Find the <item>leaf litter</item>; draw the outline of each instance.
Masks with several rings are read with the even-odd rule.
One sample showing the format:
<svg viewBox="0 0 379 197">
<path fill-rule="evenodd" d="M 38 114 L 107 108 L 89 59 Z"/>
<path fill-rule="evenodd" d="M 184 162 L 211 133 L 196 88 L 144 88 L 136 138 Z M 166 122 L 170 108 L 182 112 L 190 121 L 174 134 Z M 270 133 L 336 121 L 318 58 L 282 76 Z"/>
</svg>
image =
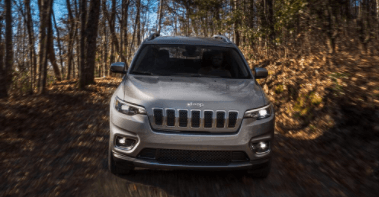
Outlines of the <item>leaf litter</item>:
<svg viewBox="0 0 379 197">
<path fill-rule="evenodd" d="M 276 127 L 273 154 L 273 166 L 270 176 L 264 180 L 254 180 L 243 171 L 211 172 L 156 170 L 140 169 L 128 176 L 114 176 L 107 171 L 107 156 L 109 133 L 109 99 L 121 80 L 120 78 L 97 78 L 95 83 L 82 92 L 76 88 L 76 81 L 64 81 L 51 85 L 47 95 L 15 95 L 6 100 L 0 100 L 0 125 L 1 173 L 0 196 L 166 196 L 359 196 L 374 196 L 378 193 L 379 173 L 379 130 L 378 59 L 368 57 L 358 62 L 352 56 L 341 56 L 334 59 L 334 66 L 326 66 L 325 58 L 317 57 L 297 60 L 279 59 L 264 65 L 269 71 L 269 78 L 258 81 L 274 104 L 276 112 Z M 258 67 L 261 62 L 252 62 Z M 352 66 L 358 64 L 362 66 Z"/>
</svg>

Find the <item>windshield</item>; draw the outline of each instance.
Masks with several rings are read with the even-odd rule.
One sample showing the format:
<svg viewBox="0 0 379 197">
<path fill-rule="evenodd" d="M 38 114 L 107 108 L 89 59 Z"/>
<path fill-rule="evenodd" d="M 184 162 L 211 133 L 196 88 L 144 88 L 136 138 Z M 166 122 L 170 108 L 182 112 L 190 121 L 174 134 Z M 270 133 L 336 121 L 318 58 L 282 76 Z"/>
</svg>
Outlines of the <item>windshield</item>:
<svg viewBox="0 0 379 197">
<path fill-rule="evenodd" d="M 170 76 L 201 77 L 208 77 L 227 78 L 242 79 L 251 78 L 247 68 L 240 54 L 233 48 L 214 47 L 204 46 L 182 45 L 146 45 L 139 53 L 131 68 L 130 74 L 143 75 Z"/>
</svg>

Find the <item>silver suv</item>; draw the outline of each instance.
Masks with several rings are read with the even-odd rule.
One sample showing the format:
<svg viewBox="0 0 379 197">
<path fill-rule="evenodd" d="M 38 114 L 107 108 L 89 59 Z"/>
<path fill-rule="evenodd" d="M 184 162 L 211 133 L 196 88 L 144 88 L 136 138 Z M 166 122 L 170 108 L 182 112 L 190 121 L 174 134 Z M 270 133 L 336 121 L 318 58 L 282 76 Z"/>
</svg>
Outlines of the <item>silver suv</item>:
<svg viewBox="0 0 379 197">
<path fill-rule="evenodd" d="M 129 68 L 122 62 L 111 64 L 111 72 L 124 74 L 122 82 L 113 94 L 110 104 L 110 124 L 109 155 L 108 162 L 110 171 L 115 174 L 128 174 L 134 167 L 174 169 L 213 170 L 231 170 L 244 169 L 256 177 L 266 178 L 270 171 L 272 142 L 274 135 L 274 110 L 266 95 L 255 79 L 267 77 L 268 73 L 265 68 L 255 68 L 253 74 L 238 47 L 225 37 L 217 35 L 210 38 L 158 36 L 160 34 L 152 34 L 142 43 Z"/>
</svg>

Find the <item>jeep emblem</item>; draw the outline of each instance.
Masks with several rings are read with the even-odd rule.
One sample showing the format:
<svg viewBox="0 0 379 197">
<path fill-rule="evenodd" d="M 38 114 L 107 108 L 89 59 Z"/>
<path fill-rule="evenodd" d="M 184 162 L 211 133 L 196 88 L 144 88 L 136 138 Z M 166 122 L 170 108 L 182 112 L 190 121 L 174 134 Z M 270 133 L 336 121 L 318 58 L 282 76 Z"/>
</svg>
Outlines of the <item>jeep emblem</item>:
<svg viewBox="0 0 379 197">
<path fill-rule="evenodd" d="M 191 103 L 187 103 L 187 107 L 188 105 L 190 107 L 195 106 L 200 108 L 204 106 L 204 104 L 202 103 L 197 103 L 189 102 Z"/>
</svg>

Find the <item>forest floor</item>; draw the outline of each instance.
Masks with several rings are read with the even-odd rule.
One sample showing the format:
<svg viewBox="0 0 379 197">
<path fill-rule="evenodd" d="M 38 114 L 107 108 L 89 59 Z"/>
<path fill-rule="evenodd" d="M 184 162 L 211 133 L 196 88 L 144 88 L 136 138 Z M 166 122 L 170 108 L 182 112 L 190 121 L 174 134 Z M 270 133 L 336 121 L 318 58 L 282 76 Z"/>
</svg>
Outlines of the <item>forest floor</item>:
<svg viewBox="0 0 379 197">
<path fill-rule="evenodd" d="M 117 78 L 96 78 L 96 85 L 91 85 L 84 91 L 77 90 L 75 81 L 65 81 L 53 84 L 46 95 L 35 95 L 13 96 L 6 100 L 0 100 L 0 144 L 1 164 L 0 196 L 195 196 L 376 196 L 379 192 L 379 75 L 379 59 L 373 57 L 361 58 L 358 62 L 347 57 L 333 59 L 333 66 L 322 66 L 327 60 L 317 57 L 304 60 L 280 60 L 260 62 L 254 62 L 269 69 L 270 77 L 259 81 L 275 106 L 277 117 L 273 155 L 273 164 L 271 173 L 267 179 L 261 180 L 253 179 L 242 171 L 219 172 L 155 170 L 139 169 L 127 176 L 114 176 L 107 171 L 107 158 L 109 125 L 108 108 L 110 97 L 121 80 Z"/>
</svg>

